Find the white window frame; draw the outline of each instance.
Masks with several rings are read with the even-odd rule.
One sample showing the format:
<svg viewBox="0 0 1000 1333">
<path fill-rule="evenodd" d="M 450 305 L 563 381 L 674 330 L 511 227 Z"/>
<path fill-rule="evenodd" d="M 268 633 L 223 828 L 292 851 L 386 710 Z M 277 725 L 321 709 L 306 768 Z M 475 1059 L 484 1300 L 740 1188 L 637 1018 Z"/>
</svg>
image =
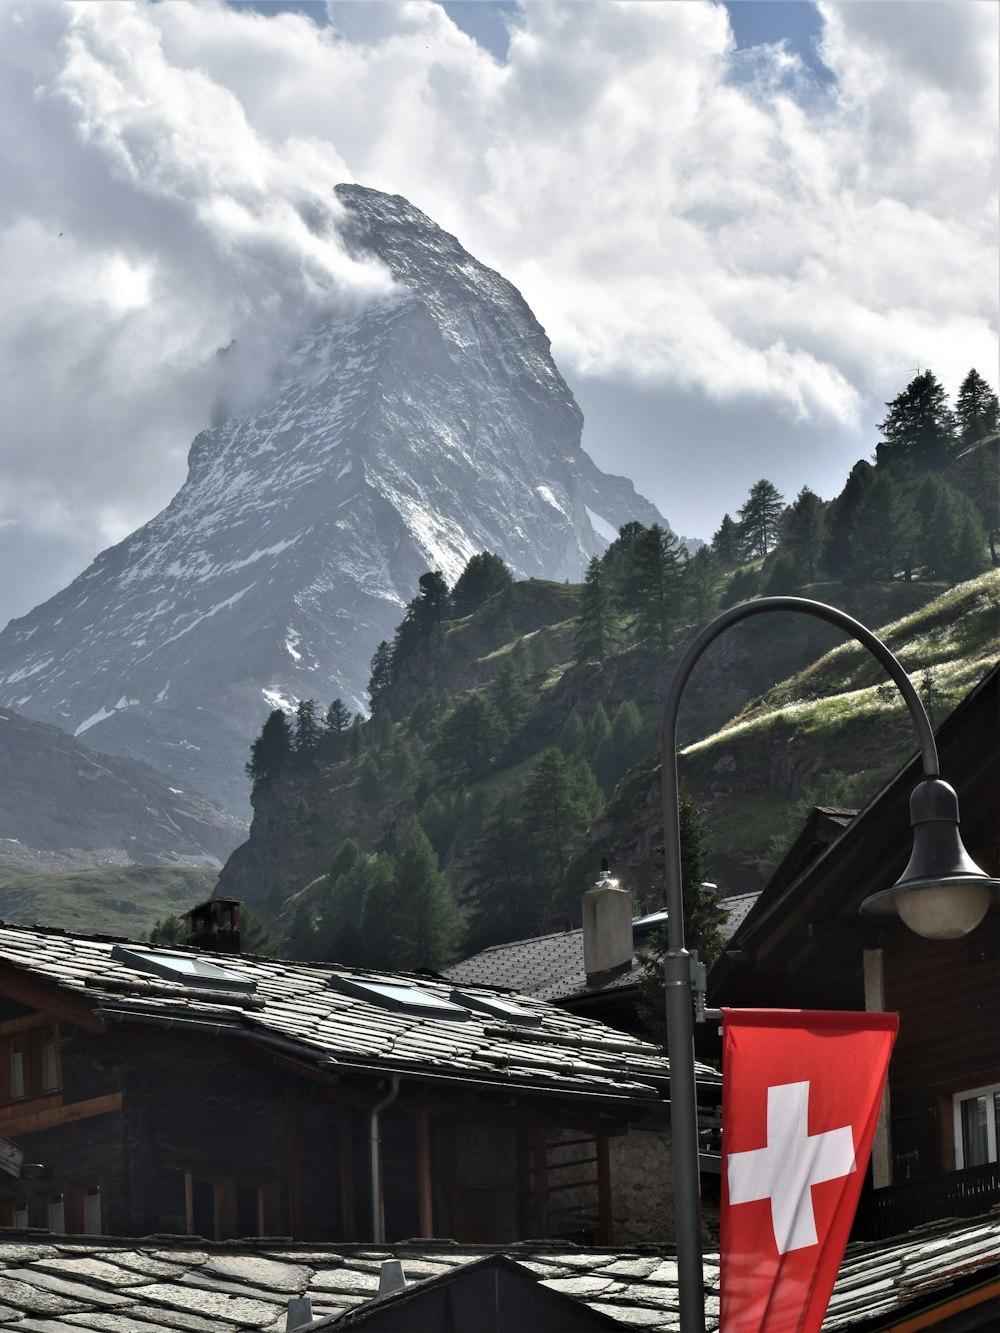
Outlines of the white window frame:
<svg viewBox="0 0 1000 1333">
<path fill-rule="evenodd" d="M 990 1113 L 987 1117 L 987 1144 L 988 1162 L 997 1162 L 1000 1158 L 996 1117 L 992 1104 L 993 1097 L 1000 1093 L 1000 1082 L 971 1089 L 965 1089 L 953 1095 L 953 1119 L 956 1169 L 965 1169 L 961 1106 L 964 1101 L 983 1096 L 987 1097 Z"/>
</svg>

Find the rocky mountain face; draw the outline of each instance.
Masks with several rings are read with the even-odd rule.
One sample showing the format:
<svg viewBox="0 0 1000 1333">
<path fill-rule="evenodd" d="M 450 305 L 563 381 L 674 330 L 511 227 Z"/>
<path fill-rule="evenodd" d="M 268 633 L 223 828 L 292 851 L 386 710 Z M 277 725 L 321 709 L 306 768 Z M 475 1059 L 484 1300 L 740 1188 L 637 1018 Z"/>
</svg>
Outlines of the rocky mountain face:
<svg viewBox="0 0 1000 1333">
<path fill-rule="evenodd" d="M 94 752 L 60 729 L 33 721 L 0 708 L 0 857 L 5 869 L 29 872 L 130 865 L 182 865 L 218 867 L 246 834 L 246 824 L 229 811 L 206 800 L 172 789 L 157 775 L 135 763 Z"/>
<path fill-rule="evenodd" d="M 120 544 L 105 551 L 66 589 L 0 633 L 0 704 L 71 731 L 96 749 L 150 763 L 183 790 L 200 790 L 244 814 L 249 792 L 242 765 L 269 709 L 309 697 L 363 707 L 371 653 L 394 630 L 423 570 L 438 569 L 453 582 L 470 556 L 487 548 L 503 557 L 517 577 L 579 578 L 585 563 L 625 521 L 663 521 L 626 479 L 604 475 L 580 447 L 582 415 L 551 357 L 547 337 L 516 289 L 403 199 L 356 186 L 338 187 L 352 246 L 381 260 L 397 281 L 393 296 L 367 309 L 320 319 L 289 356 L 277 381 L 253 411 L 224 420 L 194 440 L 186 483 L 167 508 Z"/>
</svg>

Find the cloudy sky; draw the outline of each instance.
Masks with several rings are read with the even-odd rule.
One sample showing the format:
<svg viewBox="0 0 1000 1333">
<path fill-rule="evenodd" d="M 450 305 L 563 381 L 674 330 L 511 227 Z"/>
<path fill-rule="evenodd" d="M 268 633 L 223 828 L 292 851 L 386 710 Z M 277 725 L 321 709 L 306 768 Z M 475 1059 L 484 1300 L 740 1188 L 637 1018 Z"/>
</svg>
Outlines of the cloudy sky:
<svg viewBox="0 0 1000 1333">
<path fill-rule="evenodd" d="M 328 4 L 6 0 L 0 21 L 0 625 L 58 590 L 95 556 L 164 506 L 184 479 L 189 442 L 210 420 L 221 391 L 219 350 L 236 337 L 262 370 L 315 309 L 379 298 L 385 275 L 349 261 L 340 248 L 331 187 L 346 179 L 404 195 L 520 288 L 552 339 L 554 355 L 586 414 L 584 444 L 603 468 L 627 473 L 681 533 L 707 537 L 763 474 L 791 498 L 804 483 L 829 499 L 857 458 L 872 454 L 884 402 L 927 366 L 953 391 L 971 365 L 997 381 L 997 5 L 990 0 L 869 0 L 840 3 L 690 0 L 470 2 L 335 0 Z"/>
</svg>

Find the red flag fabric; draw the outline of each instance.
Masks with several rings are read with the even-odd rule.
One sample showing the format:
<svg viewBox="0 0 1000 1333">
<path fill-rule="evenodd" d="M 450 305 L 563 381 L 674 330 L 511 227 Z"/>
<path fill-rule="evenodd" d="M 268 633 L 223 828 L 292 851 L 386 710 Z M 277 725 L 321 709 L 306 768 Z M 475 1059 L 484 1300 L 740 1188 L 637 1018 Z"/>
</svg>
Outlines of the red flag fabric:
<svg viewBox="0 0 1000 1333">
<path fill-rule="evenodd" d="M 720 1333 L 818 1333 L 844 1252 L 871 1151 L 898 1020 L 897 1014 L 776 1010 L 723 1010 L 723 1073 Z"/>
</svg>

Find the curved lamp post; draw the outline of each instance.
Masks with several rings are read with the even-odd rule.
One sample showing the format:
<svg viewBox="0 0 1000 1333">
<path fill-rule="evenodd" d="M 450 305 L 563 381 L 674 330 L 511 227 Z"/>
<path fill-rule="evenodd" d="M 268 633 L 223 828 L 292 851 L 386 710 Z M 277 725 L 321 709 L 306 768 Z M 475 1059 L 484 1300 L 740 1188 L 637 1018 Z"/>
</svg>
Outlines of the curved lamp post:
<svg viewBox="0 0 1000 1333">
<path fill-rule="evenodd" d="M 936 939 L 956 938 L 973 930 L 987 912 L 993 890 L 1000 882 L 989 877 L 968 857 L 958 831 L 958 803 L 954 790 L 940 778 L 936 743 L 928 716 L 908 676 L 890 650 L 864 626 L 836 608 L 808 599 L 774 596 L 735 606 L 708 624 L 689 645 L 674 674 L 666 697 L 661 744 L 668 948 L 665 959 L 666 1005 L 674 1179 L 674 1204 L 681 1333 L 701 1333 L 705 1329 L 698 1144 L 690 955 L 685 947 L 680 843 L 676 735 L 680 700 L 691 671 L 709 644 L 736 622 L 770 612 L 802 612 L 839 627 L 869 650 L 897 685 L 909 709 L 919 739 L 924 775 L 912 794 L 910 804 L 915 846 L 909 862 L 896 886 L 865 899 L 860 911 L 871 916 L 900 916 L 914 931 Z"/>
</svg>

